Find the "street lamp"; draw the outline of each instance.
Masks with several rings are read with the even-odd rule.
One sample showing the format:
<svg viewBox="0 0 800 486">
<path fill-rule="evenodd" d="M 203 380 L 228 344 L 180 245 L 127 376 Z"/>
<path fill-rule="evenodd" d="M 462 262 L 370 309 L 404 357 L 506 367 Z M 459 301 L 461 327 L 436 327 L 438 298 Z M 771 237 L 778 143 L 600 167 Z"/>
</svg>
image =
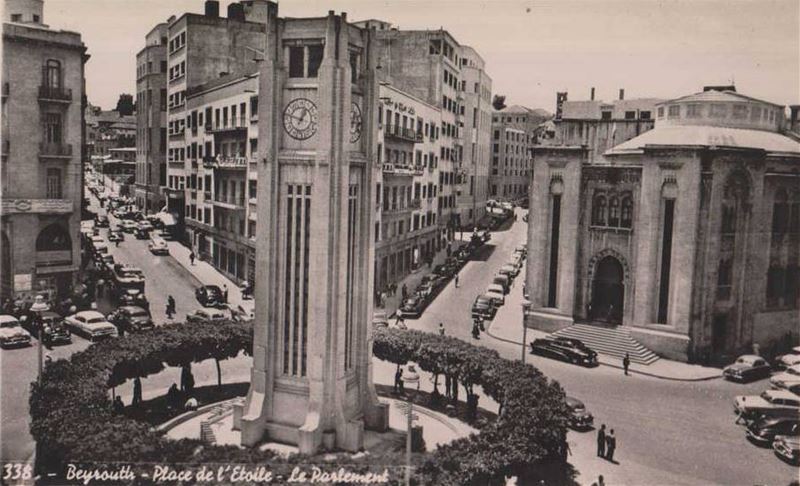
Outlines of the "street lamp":
<svg viewBox="0 0 800 486">
<path fill-rule="evenodd" d="M 31 312 L 35 313 L 37 322 L 35 324 L 38 329 L 38 376 L 37 381 L 41 381 L 43 365 L 43 351 L 44 333 L 42 317 L 42 313 L 49 310 L 49 305 L 45 303 L 43 295 L 37 295 L 34 302 L 30 308 Z"/>
<path fill-rule="evenodd" d="M 531 306 L 531 302 L 527 299 L 523 299 L 521 303 L 522 311 L 522 325 L 523 331 L 522 348 L 521 353 L 522 351 L 521 359 L 523 364 L 525 364 L 526 358 L 526 340 L 527 334 L 526 317 Z"/>
<path fill-rule="evenodd" d="M 407 420 L 406 460 L 405 482 L 406 486 L 410 486 L 411 470 L 412 433 L 413 423 L 413 402 L 412 395 L 409 394 L 407 399 L 408 403 Z M 417 384 L 417 389 L 419 389 L 420 378 L 413 364 L 408 364 L 405 374 L 403 372 L 402 381 L 406 384 Z"/>
</svg>

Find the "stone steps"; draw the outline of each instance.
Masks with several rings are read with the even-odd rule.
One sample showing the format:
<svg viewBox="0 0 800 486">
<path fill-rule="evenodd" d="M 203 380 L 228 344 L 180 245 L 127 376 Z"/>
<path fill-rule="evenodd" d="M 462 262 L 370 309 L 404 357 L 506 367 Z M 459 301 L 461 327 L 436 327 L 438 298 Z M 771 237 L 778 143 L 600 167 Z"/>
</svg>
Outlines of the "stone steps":
<svg viewBox="0 0 800 486">
<path fill-rule="evenodd" d="M 649 365 L 658 360 L 659 356 L 632 338 L 627 330 L 623 328 L 606 328 L 583 324 L 575 324 L 558 331 L 552 334 L 558 336 L 579 339 L 585 344 L 599 353 L 622 359 L 627 352 L 632 363 Z"/>
</svg>

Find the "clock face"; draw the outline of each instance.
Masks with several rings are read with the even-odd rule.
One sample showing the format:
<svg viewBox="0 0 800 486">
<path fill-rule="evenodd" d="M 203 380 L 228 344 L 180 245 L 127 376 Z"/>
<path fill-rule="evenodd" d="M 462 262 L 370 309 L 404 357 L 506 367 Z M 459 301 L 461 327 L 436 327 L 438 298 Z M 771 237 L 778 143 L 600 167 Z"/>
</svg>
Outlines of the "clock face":
<svg viewBox="0 0 800 486">
<path fill-rule="evenodd" d="M 284 127 L 287 133 L 293 138 L 300 140 L 305 140 L 311 137 L 316 133 L 318 117 L 316 105 L 310 100 L 303 98 L 298 98 L 291 101 L 286 107 L 283 114 Z"/>
<path fill-rule="evenodd" d="M 351 118 L 350 139 L 350 143 L 355 143 L 360 139 L 362 128 L 362 115 L 361 110 L 357 103 L 353 102 L 351 105 Z"/>
</svg>

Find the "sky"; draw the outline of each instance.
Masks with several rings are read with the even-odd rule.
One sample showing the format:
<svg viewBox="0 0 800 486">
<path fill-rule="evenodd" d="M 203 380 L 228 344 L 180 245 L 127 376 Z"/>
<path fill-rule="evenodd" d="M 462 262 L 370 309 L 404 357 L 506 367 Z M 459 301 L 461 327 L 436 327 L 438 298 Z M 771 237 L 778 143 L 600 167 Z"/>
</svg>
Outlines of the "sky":
<svg viewBox="0 0 800 486">
<path fill-rule="evenodd" d="M 446 29 L 461 43 L 474 47 L 485 60 L 487 72 L 493 80 L 493 93 L 505 95 L 507 105 L 517 104 L 554 111 L 556 92 L 567 91 L 570 100 L 588 100 L 591 86 L 596 88 L 596 99 L 613 100 L 624 87 L 626 98 L 649 97 L 672 98 L 700 91 L 704 85 L 734 84 L 741 93 L 784 105 L 800 103 L 800 2 L 794 0 L 322 0 L 280 0 L 279 15 L 288 17 L 323 16 L 330 10 L 347 12 L 349 21 L 377 18 L 388 21 L 401 29 Z M 145 34 L 157 23 L 186 12 L 202 13 L 204 0 L 45 0 L 45 22 L 54 28 L 80 32 L 91 56 L 86 68 L 88 101 L 109 110 L 115 106 L 119 93 L 135 93 L 135 54 L 143 47 Z M 220 11 L 224 16 L 229 0 L 220 1 Z"/>
</svg>

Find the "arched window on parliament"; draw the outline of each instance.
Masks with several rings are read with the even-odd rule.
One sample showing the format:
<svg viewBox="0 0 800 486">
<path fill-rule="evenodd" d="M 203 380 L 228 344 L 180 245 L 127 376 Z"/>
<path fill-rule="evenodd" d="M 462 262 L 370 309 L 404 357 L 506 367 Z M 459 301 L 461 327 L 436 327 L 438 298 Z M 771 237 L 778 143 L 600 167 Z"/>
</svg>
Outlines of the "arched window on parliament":
<svg viewBox="0 0 800 486">
<path fill-rule="evenodd" d="M 631 228 L 632 224 L 632 211 L 633 205 L 631 197 L 627 196 L 622 199 L 621 212 L 621 227 L 626 228 Z"/>
<path fill-rule="evenodd" d="M 616 197 L 611 197 L 609 200 L 609 207 L 608 226 L 613 227 L 619 227 L 619 199 Z"/>
<path fill-rule="evenodd" d="M 597 195 L 594 199 L 593 206 L 592 221 L 592 225 L 597 226 L 605 226 L 606 222 L 606 200 L 605 196 L 601 195 Z"/>
</svg>

